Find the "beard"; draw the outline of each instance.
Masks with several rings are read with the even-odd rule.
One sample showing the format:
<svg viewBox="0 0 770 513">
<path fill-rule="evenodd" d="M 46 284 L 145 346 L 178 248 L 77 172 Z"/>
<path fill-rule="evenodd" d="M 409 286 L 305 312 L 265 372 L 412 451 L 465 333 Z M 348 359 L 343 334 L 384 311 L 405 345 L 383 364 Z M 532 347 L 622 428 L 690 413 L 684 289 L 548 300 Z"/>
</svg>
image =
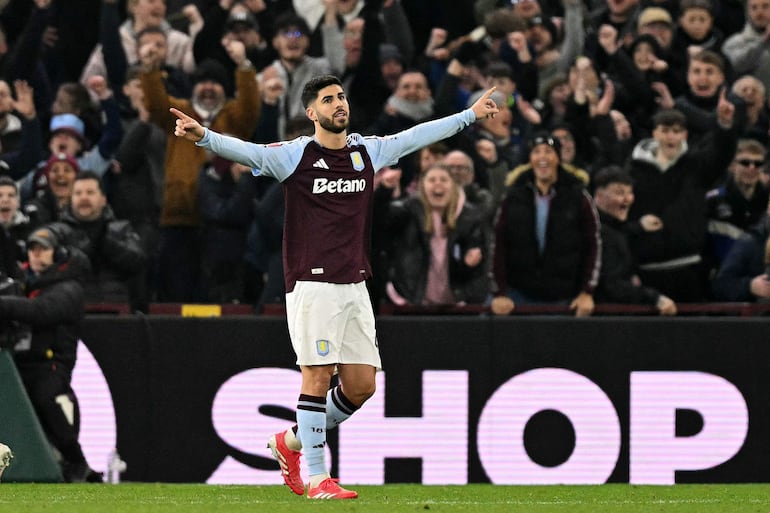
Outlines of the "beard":
<svg viewBox="0 0 770 513">
<path fill-rule="evenodd" d="M 344 132 L 347 128 L 349 124 L 349 118 L 346 118 L 345 121 L 341 123 L 337 123 L 334 118 L 329 118 L 318 115 L 318 121 L 321 127 L 326 130 L 333 133 L 338 134 Z"/>
</svg>

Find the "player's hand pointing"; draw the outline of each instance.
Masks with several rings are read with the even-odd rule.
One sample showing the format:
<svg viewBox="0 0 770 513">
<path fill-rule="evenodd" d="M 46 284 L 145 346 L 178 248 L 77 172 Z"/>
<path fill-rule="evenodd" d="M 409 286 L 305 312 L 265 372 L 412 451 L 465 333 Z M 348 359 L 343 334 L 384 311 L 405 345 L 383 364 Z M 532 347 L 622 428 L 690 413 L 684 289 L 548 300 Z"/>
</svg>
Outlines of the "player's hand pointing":
<svg viewBox="0 0 770 513">
<path fill-rule="evenodd" d="M 205 133 L 205 129 L 198 121 L 175 108 L 170 108 L 169 111 L 177 117 L 174 131 L 174 135 L 178 137 L 182 137 L 189 141 L 196 142 L 200 141 L 203 137 Z"/>
<path fill-rule="evenodd" d="M 493 87 L 484 92 L 484 93 L 471 107 L 476 117 L 476 120 L 479 120 L 492 117 L 499 112 L 498 107 L 495 102 L 491 97 L 492 93 L 497 89 Z"/>
</svg>

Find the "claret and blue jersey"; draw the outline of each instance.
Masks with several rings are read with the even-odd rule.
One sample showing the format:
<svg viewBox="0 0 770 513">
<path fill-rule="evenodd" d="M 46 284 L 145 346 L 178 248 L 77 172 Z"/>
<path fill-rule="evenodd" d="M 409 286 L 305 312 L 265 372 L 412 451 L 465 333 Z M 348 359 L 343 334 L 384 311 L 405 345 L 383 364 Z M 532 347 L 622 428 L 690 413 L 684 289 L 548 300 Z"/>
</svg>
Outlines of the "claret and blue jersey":
<svg viewBox="0 0 770 513">
<path fill-rule="evenodd" d="M 452 136 L 476 120 L 473 111 L 467 110 L 457 114 L 419 125 L 394 135 L 382 137 L 351 134 L 347 136 L 347 145 L 339 150 L 322 147 L 314 137 L 303 136 L 293 140 L 264 145 L 251 143 L 206 130 L 204 137 L 197 144 L 226 158 L 252 167 L 253 174 L 275 177 L 284 185 L 286 208 L 283 245 L 286 291 L 291 292 L 297 280 L 336 283 L 357 283 L 371 277 L 369 256 L 374 175 L 377 170 L 396 163 L 399 158 L 436 141 Z"/>
</svg>

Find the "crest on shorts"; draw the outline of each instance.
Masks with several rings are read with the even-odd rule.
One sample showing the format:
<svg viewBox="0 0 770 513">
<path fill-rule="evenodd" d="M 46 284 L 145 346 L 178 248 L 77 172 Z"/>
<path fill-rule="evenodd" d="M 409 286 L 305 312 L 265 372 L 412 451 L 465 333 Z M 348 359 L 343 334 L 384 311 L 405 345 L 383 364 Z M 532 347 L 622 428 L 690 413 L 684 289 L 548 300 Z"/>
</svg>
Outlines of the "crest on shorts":
<svg viewBox="0 0 770 513">
<path fill-rule="evenodd" d="M 323 356 L 327 356 L 329 353 L 329 341 L 324 339 L 321 339 L 316 341 L 316 346 L 318 355 Z"/>
<path fill-rule="evenodd" d="M 350 154 L 350 156 L 353 166 L 356 171 L 362 171 L 364 168 L 364 161 L 359 151 L 355 151 Z"/>
</svg>

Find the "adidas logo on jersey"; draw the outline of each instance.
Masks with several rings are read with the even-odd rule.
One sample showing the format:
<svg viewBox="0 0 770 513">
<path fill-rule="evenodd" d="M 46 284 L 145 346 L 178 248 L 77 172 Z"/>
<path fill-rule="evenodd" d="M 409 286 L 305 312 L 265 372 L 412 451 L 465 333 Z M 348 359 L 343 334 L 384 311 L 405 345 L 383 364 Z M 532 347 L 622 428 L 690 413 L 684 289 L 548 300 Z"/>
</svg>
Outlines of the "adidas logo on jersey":
<svg viewBox="0 0 770 513">
<path fill-rule="evenodd" d="M 323 158 L 319 158 L 311 167 L 325 169 L 330 169 L 328 165 Z"/>
<path fill-rule="evenodd" d="M 336 180 L 329 180 L 325 178 L 314 178 L 312 194 L 331 193 L 338 193 L 361 192 L 365 190 L 366 184 L 366 180 L 362 178 L 360 179 L 344 179 L 340 178 Z"/>
</svg>

